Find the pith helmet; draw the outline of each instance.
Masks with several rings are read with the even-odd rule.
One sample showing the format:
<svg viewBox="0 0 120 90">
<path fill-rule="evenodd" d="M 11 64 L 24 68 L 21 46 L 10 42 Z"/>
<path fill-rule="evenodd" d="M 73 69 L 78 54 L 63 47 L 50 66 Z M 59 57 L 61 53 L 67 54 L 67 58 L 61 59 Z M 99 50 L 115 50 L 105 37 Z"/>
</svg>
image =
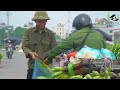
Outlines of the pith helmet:
<svg viewBox="0 0 120 90">
<path fill-rule="evenodd" d="M 39 20 L 39 19 L 43 19 L 50 20 L 50 17 L 49 19 L 48 15 L 46 11 L 36 11 L 33 18 L 32 17 L 32 21 Z"/>
</svg>

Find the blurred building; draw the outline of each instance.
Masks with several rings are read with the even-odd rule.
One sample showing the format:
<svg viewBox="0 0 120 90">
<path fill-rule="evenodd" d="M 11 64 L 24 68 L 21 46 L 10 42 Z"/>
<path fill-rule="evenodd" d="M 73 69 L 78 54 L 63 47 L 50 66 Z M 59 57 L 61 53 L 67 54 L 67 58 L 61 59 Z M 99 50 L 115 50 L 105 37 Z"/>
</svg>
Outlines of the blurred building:
<svg viewBox="0 0 120 90">
<path fill-rule="evenodd" d="M 14 27 L 12 26 L 6 26 L 6 29 L 9 30 L 13 31 L 14 29 Z"/>
<path fill-rule="evenodd" d="M 33 22 L 28 22 L 27 29 L 28 27 L 28 29 L 33 27 L 34 26 Z"/>
<path fill-rule="evenodd" d="M 0 29 L 4 28 L 6 25 L 5 23 L 0 23 Z"/>
<path fill-rule="evenodd" d="M 24 25 L 23 27 L 28 29 L 34 27 L 34 26 L 33 22 L 29 22 L 25 24 Z"/>
<path fill-rule="evenodd" d="M 62 23 L 58 23 L 57 26 L 56 35 L 58 35 L 62 38 L 60 39 L 65 39 L 67 37 L 67 33 L 65 29 L 63 24 Z"/>
<path fill-rule="evenodd" d="M 107 42 L 111 44 L 114 44 L 114 42 L 118 42 L 120 39 L 120 29 L 119 22 L 117 21 L 111 21 L 113 20 L 108 21 L 106 18 L 102 18 L 100 19 L 96 18 L 95 21 L 95 23 L 93 25 L 94 27 L 99 29 L 105 32 L 111 36 L 113 41 L 112 42 L 108 42 L 107 40 Z"/>
</svg>

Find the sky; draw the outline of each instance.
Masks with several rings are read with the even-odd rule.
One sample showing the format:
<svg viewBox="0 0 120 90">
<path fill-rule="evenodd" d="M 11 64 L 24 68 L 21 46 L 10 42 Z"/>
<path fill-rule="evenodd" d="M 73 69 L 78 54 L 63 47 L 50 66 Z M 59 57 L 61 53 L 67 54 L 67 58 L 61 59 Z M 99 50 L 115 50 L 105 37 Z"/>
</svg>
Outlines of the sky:
<svg viewBox="0 0 120 90">
<path fill-rule="evenodd" d="M 50 16 L 50 21 L 49 19 L 46 26 L 54 31 L 58 23 L 61 23 L 65 25 L 65 28 L 69 29 L 68 28 L 72 29 L 72 22 L 76 15 L 77 16 L 79 14 L 84 13 L 90 15 L 91 19 L 92 17 L 92 21 L 94 24 L 95 18 L 107 18 L 108 12 L 110 15 L 115 14 L 120 15 L 120 11 L 47 11 L 49 18 Z M 15 28 L 19 26 L 23 26 L 25 24 L 29 22 L 33 22 L 31 20 L 34 15 L 35 11 L 9 11 L 11 15 L 9 17 L 9 25 L 13 25 L 14 27 Z M 6 11 L 0 11 L 0 22 L 8 23 L 7 22 L 7 20 Z M 70 23 L 68 23 L 68 12 L 70 12 Z M 33 21 L 34 25 L 35 25 L 35 24 Z"/>
</svg>

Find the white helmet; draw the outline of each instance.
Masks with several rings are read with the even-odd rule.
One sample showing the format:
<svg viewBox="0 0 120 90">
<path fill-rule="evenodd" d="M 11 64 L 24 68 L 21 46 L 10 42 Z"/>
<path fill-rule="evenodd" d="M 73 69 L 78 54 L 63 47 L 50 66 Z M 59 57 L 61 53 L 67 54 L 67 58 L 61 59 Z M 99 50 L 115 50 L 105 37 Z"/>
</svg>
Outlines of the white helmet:
<svg viewBox="0 0 120 90">
<path fill-rule="evenodd" d="M 9 40 L 8 42 L 10 43 L 12 41 Z"/>
</svg>

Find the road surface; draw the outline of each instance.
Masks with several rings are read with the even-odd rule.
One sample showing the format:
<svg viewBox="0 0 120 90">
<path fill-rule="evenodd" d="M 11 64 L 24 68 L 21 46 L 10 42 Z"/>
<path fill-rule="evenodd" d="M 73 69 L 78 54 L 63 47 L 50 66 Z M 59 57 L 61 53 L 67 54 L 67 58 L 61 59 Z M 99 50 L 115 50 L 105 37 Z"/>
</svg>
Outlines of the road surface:
<svg viewBox="0 0 120 90">
<path fill-rule="evenodd" d="M 1 52 L 4 56 L 1 62 L 0 69 L 0 79 L 26 79 L 27 73 L 27 61 L 28 61 L 25 57 L 24 53 L 19 52 L 15 52 L 13 55 L 13 58 L 11 59 L 7 59 L 6 54 L 4 50 L 0 50 L 0 54 Z"/>
</svg>

